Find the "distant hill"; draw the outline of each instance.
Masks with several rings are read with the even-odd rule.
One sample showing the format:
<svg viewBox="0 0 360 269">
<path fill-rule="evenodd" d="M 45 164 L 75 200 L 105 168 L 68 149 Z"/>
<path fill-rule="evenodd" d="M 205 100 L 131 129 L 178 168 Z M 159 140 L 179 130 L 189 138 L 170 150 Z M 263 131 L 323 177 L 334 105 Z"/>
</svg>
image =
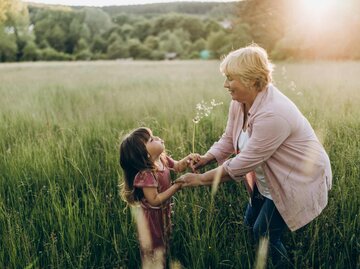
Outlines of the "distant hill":
<svg viewBox="0 0 360 269">
<path fill-rule="evenodd" d="M 224 3 L 222 2 L 178 2 L 164 3 L 146 4 L 140 5 L 118 6 L 113 6 L 103 7 L 102 10 L 113 16 L 120 13 L 131 14 L 145 16 L 155 16 L 168 13 L 176 13 L 193 15 L 197 15 L 221 17 L 223 18 L 225 17 L 234 15 L 234 10 L 236 10 L 236 6 L 240 4 L 238 1 Z"/>
<path fill-rule="evenodd" d="M 101 9 L 112 17 L 113 17 L 119 14 L 124 14 L 142 16 L 149 18 L 169 13 L 174 13 L 201 16 L 219 20 L 235 16 L 239 6 L 242 5 L 242 1 L 234 1 L 232 2 L 178 2 L 160 3 L 146 4 L 132 5 L 120 6 L 114 6 L 98 7 Z M 53 10 L 73 11 L 81 10 L 87 6 L 73 6 L 55 5 L 39 4 L 30 2 L 26 5 L 32 10 L 46 9 Z"/>
</svg>

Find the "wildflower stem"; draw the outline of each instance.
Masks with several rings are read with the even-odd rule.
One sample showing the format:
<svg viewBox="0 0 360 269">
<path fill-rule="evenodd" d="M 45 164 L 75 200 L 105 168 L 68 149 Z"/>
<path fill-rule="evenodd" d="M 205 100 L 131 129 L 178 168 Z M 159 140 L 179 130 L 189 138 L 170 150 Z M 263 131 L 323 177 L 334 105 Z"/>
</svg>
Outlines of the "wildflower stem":
<svg viewBox="0 0 360 269">
<path fill-rule="evenodd" d="M 195 153 L 195 139 L 196 127 L 196 123 L 192 124 L 194 125 L 193 129 L 192 144 L 192 153 Z"/>
</svg>

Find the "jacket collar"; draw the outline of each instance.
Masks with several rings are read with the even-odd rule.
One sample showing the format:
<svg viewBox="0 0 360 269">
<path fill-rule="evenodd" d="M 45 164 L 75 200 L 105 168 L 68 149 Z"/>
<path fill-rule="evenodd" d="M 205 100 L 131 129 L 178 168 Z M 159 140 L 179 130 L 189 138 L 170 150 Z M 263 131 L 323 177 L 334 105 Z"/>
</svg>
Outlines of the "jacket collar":
<svg viewBox="0 0 360 269">
<path fill-rule="evenodd" d="M 266 88 L 258 93 L 249 111 L 248 112 L 248 116 L 250 117 L 256 113 L 254 112 L 256 112 L 263 101 L 265 97 L 268 93 L 269 88 L 273 85 L 271 84 L 269 84 Z"/>
</svg>

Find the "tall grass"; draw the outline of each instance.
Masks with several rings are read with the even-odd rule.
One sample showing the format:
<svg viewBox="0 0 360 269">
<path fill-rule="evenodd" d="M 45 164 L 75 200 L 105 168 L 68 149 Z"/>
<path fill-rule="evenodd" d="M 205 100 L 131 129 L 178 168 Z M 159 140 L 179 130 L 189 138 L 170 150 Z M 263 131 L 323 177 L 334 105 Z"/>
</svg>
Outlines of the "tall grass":
<svg viewBox="0 0 360 269">
<path fill-rule="evenodd" d="M 203 153 L 217 140 L 224 130 L 229 100 L 228 94 L 222 87 L 223 80 L 216 61 L 150 62 L 118 61 L 120 62 L 0 64 L 0 268 L 140 268 L 140 258 L 132 215 L 118 196 L 118 180 L 123 175 L 118 165 L 118 148 L 121 137 L 130 130 L 141 125 L 147 126 L 164 139 L 170 155 L 177 159 L 192 151 L 193 119 L 197 102 L 213 100 L 225 102 L 196 126 L 196 151 Z M 360 266 L 358 234 L 360 230 L 359 218 L 360 168 L 360 81 L 360 62 L 322 62 L 318 63 L 278 63 L 274 76 L 276 85 L 296 103 L 312 124 L 330 156 L 334 178 L 328 206 L 318 219 L 298 231 L 285 233 L 284 240 L 295 268 L 355 268 Z M 175 195 L 171 259 L 186 268 L 252 268 L 256 258 L 256 251 L 249 242 L 248 233 L 243 224 L 243 216 L 247 198 L 245 187 L 231 182 L 220 186 L 214 197 L 210 188 L 186 189 Z"/>
</svg>

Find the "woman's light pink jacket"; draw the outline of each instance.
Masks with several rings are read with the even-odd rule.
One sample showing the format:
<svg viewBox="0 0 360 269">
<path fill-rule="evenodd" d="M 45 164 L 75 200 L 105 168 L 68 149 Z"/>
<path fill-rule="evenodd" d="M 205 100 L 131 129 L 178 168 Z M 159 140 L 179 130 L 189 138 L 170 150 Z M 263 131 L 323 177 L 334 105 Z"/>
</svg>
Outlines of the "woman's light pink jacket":
<svg viewBox="0 0 360 269">
<path fill-rule="evenodd" d="M 294 231 L 310 222 L 321 213 L 327 204 L 328 198 L 328 192 L 331 188 L 332 182 L 332 175 L 329 157 L 317 138 L 313 129 L 307 120 L 298 109 L 295 104 L 284 95 L 274 86 L 270 84 L 267 89 L 259 92 L 248 114 L 248 124 L 247 128 L 249 135 L 248 143 L 245 149 L 233 158 L 225 161 L 230 155 L 237 151 L 238 138 L 243 125 L 244 114 L 243 105 L 236 101 L 231 101 L 226 129 L 220 140 L 213 145 L 208 152 L 213 155 L 234 180 L 243 180 L 245 174 L 252 171 L 259 165 L 263 168 L 268 186 L 275 205 L 289 228 Z"/>
</svg>

